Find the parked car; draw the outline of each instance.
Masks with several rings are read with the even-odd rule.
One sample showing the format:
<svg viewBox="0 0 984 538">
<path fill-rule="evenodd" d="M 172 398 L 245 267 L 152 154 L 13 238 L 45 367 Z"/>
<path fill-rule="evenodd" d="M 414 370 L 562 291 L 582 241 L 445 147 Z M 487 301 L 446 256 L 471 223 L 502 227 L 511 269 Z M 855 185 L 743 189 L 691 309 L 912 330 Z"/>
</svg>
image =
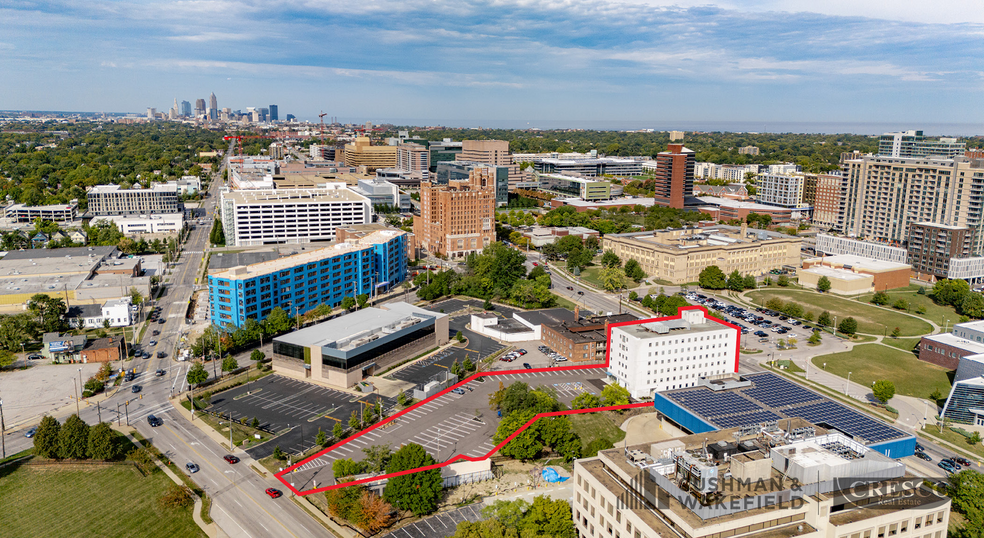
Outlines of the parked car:
<svg viewBox="0 0 984 538">
<path fill-rule="evenodd" d="M 958 463 L 963 466 L 968 467 L 971 465 L 970 461 L 962 457 L 957 457 L 953 459 Z"/>
<path fill-rule="evenodd" d="M 523 367 L 526 369 L 532 369 L 532 366 L 528 363 L 523 363 Z"/>
<path fill-rule="evenodd" d="M 924 451 L 925 449 L 920 443 L 916 443 L 915 448 L 915 450 L 920 451 Z"/>
<path fill-rule="evenodd" d="M 200 469 L 198 465 L 194 463 L 190 462 L 188 462 L 185 467 L 191 475 L 192 474 L 197 473 Z"/>
<path fill-rule="evenodd" d="M 238 463 L 240 461 L 238 457 L 231 455 L 226 455 L 222 457 L 227 463 L 232 464 Z"/>
<path fill-rule="evenodd" d="M 265 493 L 269 496 L 274 499 L 278 498 L 282 496 L 282 492 L 281 491 L 274 488 L 266 488 Z"/>
<path fill-rule="evenodd" d="M 39 354 L 31 354 L 29 355 L 28 356 L 28 360 L 39 360 L 43 359 L 43 356 Z"/>
<path fill-rule="evenodd" d="M 562 362 L 567 361 L 567 358 L 562 356 L 558 356 L 553 359 L 557 362 Z"/>
<path fill-rule="evenodd" d="M 937 466 L 941 468 L 945 471 L 952 473 L 958 471 L 953 466 L 948 463 L 944 461 L 940 461 Z"/>
<path fill-rule="evenodd" d="M 33 438 L 37 430 L 37 428 L 36 427 L 32 427 L 25 433 L 25 437 L 29 438 Z"/>
<path fill-rule="evenodd" d="M 763 331 L 759 330 L 754 333 L 754 335 L 763 338 L 767 338 L 768 336 L 768 334 Z"/>
<path fill-rule="evenodd" d="M 932 461 L 932 458 L 925 453 L 923 452 L 916 452 L 915 455 L 919 458 L 925 461 Z"/>
<path fill-rule="evenodd" d="M 460 388 L 455 388 L 450 391 L 456 394 L 463 395 L 465 394 L 465 391 Z"/>
</svg>

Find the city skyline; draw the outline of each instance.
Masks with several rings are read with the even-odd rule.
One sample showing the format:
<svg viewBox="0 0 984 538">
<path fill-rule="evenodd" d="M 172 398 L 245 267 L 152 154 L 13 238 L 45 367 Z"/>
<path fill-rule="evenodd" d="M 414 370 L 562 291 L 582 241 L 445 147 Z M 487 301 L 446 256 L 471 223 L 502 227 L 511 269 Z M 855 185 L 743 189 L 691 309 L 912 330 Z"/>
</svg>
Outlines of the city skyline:
<svg viewBox="0 0 984 538">
<path fill-rule="evenodd" d="M 164 111 L 174 98 L 192 101 L 213 92 L 234 110 L 272 102 L 302 119 L 315 119 L 320 111 L 352 121 L 395 122 L 490 122 L 500 120 L 552 122 L 660 121 L 775 122 L 906 122 L 910 124 L 968 122 L 984 111 L 980 101 L 984 16 L 969 0 L 926 9 L 916 2 L 853 4 L 832 1 L 820 6 L 792 0 L 716 3 L 643 1 L 588 3 L 578 1 L 529 5 L 519 2 L 411 5 L 383 2 L 360 5 L 326 3 L 256 5 L 233 0 L 219 4 L 88 4 L 83 8 L 66 2 L 22 3 L 0 9 L 9 29 L 0 40 L 0 69 L 19 75 L 0 81 L 1 109 L 141 112 L 152 106 Z M 85 45 L 87 55 L 71 54 Z"/>
</svg>

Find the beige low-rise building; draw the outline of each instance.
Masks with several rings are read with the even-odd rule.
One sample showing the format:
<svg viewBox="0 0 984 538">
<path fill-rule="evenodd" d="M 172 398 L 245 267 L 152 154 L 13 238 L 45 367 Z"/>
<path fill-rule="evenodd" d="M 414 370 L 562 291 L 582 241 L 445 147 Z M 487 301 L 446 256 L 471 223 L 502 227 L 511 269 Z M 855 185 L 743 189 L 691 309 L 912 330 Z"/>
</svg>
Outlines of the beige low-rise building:
<svg viewBox="0 0 984 538">
<path fill-rule="evenodd" d="M 830 292 L 841 295 L 849 295 L 894 289 L 908 286 L 911 268 L 908 264 L 849 255 L 837 255 L 804 260 L 802 268 L 797 271 L 799 285 L 816 289 L 821 278 L 826 277 L 831 282 Z"/>
<path fill-rule="evenodd" d="M 708 266 L 717 265 L 726 275 L 736 270 L 743 275 L 759 276 L 784 267 L 799 267 L 802 238 L 770 231 L 731 226 L 716 225 L 703 228 L 687 228 L 605 235 L 603 239 L 603 249 L 612 251 L 624 261 L 635 259 L 650 278 L 667 281 L 672 284 L 683 284 L 698 281 L 700 272 Z"/>
<path fill-rule="evenodd" d="M 344 162 L 346 166 L 355 167 L 365 166 L 370 173 L 381 168 L 392 168 L 397 165 L 398 157 L 398 146 L 375 146 L 371 145 L 371 140 L 367 137 L 357 137 L 353 143 L 346 144 L 344 150 Z"/>
<path fill-rule="evenodd" d="M 368 377 L 449 341 L 448 315 L 429 311 L 406 303 L 399 302 L 366 308 L 275 338 L 273 344 L 273 367 L 279 375 L 344 388 L 348 388 Z"/>
<path fill-rule="evenodd" d="M 715 431 L 630 447 L 620 447 L 599 452 L 597 456 L 575 461 L 573 476 L 572 518 L 580 538 L 727 538 L 731 537 L 782 538 L 946 538 L 951 502 L 906 472 L 905 466 L 838 433 L 824 431 L 799 418 L 779 425 L 793 430 L 783 432 L 775 424 Z"/>
</svg>

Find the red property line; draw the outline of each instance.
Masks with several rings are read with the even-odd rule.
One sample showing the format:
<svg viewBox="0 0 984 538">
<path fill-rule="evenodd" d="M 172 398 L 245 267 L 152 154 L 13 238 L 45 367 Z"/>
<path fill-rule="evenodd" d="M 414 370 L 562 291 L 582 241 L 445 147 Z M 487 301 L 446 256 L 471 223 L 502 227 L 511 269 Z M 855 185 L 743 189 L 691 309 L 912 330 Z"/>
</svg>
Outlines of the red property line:
<svg viewBox="0 0 984 538">
<path fill-rule="evenodd" d="M 647 402 L 624 405 L 561 411 L 537 414 L 515 432 L 496 446 L 487 455 L 480 457 L 471 457 L 461 454 L 455 456 L 445 462 L 432 465 L 323 487 L 311 490 L 300 491 L 289 483 L 288 475 L 304 464 L 348 443 L 395 420 L 403 415 L 444 395 L 456 388 L 478 378 L 541 372 L 570 371 L 607 368 L 610 360 L 611 344 L 611 331 L 613 327 L 652 322 L 663 320 L 680 319 L 684 310 L 698 309 L 707 314 L 707 310 L 699 306 L 681 307 L 677 316 L 613 323 L 608 325 L 607 339 L 609 343 L 606 352 L 606 363 L 598 365 L 567 366 L 548 368 L 497 371 L 477 373 L 444 390 L 353 436 L 345 439 L 275 474 L 276 478 L 297 495 L 307 495 L 350 486 L 375 482 L 381 480 L 427 470 L 442 468 L 460 460 L 481 461 L 490 457 L 514 438 L 533 425 L 538 419 L 559 416 L 646 407 L 650 407 L 654 404 Z M 740 329 L 736 326 L 718 319 L 708 318 L 738 330 L 740 340 Z M 735 353 L 735 372 L 738 367 L 738 349 Z"/>
</svg>

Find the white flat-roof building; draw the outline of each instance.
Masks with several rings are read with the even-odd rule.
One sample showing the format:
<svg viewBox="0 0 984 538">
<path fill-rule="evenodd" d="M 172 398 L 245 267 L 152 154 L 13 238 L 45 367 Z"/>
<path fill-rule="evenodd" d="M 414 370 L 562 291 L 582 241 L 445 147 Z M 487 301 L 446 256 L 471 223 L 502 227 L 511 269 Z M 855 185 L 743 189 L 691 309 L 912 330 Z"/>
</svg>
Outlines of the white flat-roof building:
<svg viewBox="0 0 984 538">
<path fill-rule="evenodd" d="M 179 213 L 171 214 L 144 215 L 134 216 L 110 216 L 96 217 L 91 220 L 93 224 L 104 220 L 114 223 L 124 235 L 134 235 L 148 233 L 154 234 L 161 233 L 178 233 L 182 228 L 184 224 L 183 214 Z"/>
<path fill-rule="evenodd" d="M 818 254 L 837 255 L 851 255 L 904 264 L 908 264 L 908 253 L 906 249 L 896 246 L 887 242 L 873 242 L 821 233 L 816 236 L 815 250 Z"/>
<path fill-rule="evenodd" d="M 337 227 L 368 223 L 372 220 L 371 201 L 366 197 L 356 193 L 341 183 L 331 183 L 322 188 L 281 190 L 269 189 L 242 191 L 224 190 L 221 195 L 221 218 L 227 244 L 238 246 L 251 246 L 286 243 L 304 243 L 314 241 L 334 241 Z"/>
<path fill-rule="evenodd" d="M 118 185 L 100 185 L 94 186 L 87 192 L 88 208 L 89 213 L 97 216 L 110 215 L 133 215 L 157 213 L 173 213 L 178 212 L 178 188 L 176 184 L 169 184 L 154 183 L 149 189 L 137 188 L 123 189 Z"/>
<path fill-rule="evenodd" d="M 701 306 L 681 310 L 680 316 L 635 322 L 612 327 L 608 346 L 610 355 L 609 374 L 618 384 L 626 388 L 632 397 L 638 399 L 652 397 L 655 392 L 696 386 L 700 378 L 736 372 L 738 367 L 738 346 L 739 330 L 709 316 Z"/>
<path fill-rule="evenodd" d="M 102 307 L 102 316 L 104 320 L 108 320 L 111 327 L 122 327 L 129 326 L 132 322 L 131 299 L 128 295 L 120 298 L 107 301 Z"/>
<path fill-rule="evenodd" d="M 30 206 L 23 204 L 14 204 L 7 206 L 4 210 L 4 216 L 13 222 L 28 223 L 34 222 L 38 218 L 55 222 L 72 222 L 78 218 L 78 200 L 72 200 L 67 204 L 58 204 L 38 206 Z"/>
</svg>

